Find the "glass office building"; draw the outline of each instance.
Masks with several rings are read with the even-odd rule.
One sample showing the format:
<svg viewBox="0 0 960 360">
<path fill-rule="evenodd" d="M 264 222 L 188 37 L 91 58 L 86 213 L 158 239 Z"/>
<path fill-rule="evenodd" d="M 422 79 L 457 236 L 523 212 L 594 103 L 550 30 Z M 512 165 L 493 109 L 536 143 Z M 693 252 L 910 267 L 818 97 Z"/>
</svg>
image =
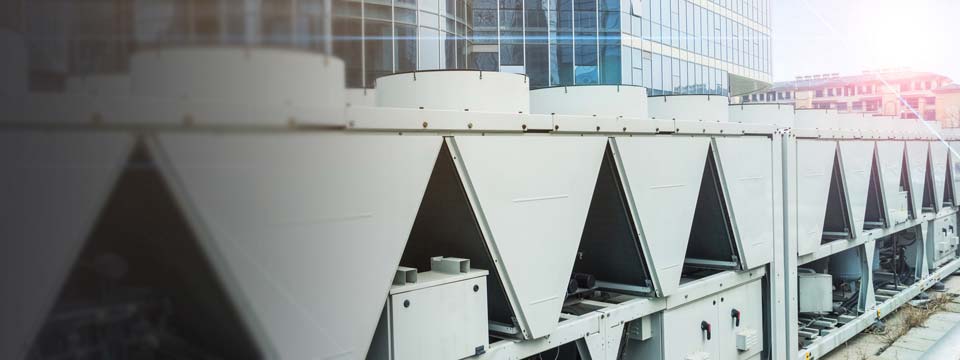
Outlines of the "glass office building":
<svg viewBox="0 0 960 360">
<path fill-rule="evenodd" d="M 41 39 L 31 46 L 32 63 L 42 79 L 56 79 L 57 74 L 123 73 L 130 52 L 157 46 L 224 45 L 287 47 L 332 54 L 346 61 L 348 87 L 374 87 L 376 77 L 398 72 L 443 69 L 475 69 L 528 74 L 532 87 L 595 84 L 624 84 L 648 87 L 650 94 L 704 94 L 737 95 L 753 91 L 770 82 L 770 0 L 93 0 L 81 2 L 65 0 L 43 0 L 31 2 L 20 0 L 23 15 L 32 19 L 44 19 L 38 24 L 23 24 L 29 38 Z M 42 39 L 57 38 L 59 31 L 67 41 L 43 43 Z"/>
<path fill-rule="evenodd" d="M 372 87 L 377 77 L 397 72 L 423 70 L 471 68 L 467 62 L 467 55 L 471 47 L 470 28 L 471 0 L 333 0 L 333 23 L 334 55 L 344 59 L 347 66 L 348 87 Z"/>
<path fill-rule="evenodd" d="M 65 77 L 76 75 L 126 73 L 130 54 L 140 49 L 168 46 L 238 46 L 287 48 L 332 54 L 343 59 L 347 68 L 347 85 L 351 87 L 372 87 L 377 77 L 397 72 L 457 68 L 469 68 L 471 0 L 93 0 L 83 1 L 61 0 L 11 0 L 17 11 L 4 12 L 1 25 L 11 23 L 23 32 L 30 47 L 31 64 L 35 87 L 50 90 L 63 89 Z"/>
<path fill-rule="evenodd" d="M 771 81 L 770 16 L 770 0 L 474 0 L 472 65 L 479 69 L 526 73 L 534 87 L 582 84 L 628 84 L 648 87 L 651 95 L 670 94 L 715 94 L 744 93 Z"/>
</svg>

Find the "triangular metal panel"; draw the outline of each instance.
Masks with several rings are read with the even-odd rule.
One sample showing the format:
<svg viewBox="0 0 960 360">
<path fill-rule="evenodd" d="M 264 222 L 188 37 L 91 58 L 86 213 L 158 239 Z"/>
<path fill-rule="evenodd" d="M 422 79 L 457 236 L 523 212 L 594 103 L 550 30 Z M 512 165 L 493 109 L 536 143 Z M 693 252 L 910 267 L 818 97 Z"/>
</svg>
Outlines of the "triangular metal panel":
<svg viewBox="0 0 960 360">
<path fill-rule="evenodd" d="M 852 227 L 853 237 L 858 237 L 863 230 L 871 171 L 875 154 L 875 142 L 871 141 L 853 140 L 855 141 L 840 141 L 839 144 L 844 183 L 849 204 L 850 213 L 853 218 Z"/>
<path fill-rule="evenodd" d="M 283 359 L 364 359 L 394 274 L 413 223 L 441 144 L 441 136 L 387 136 L 340 134 L 251 134 L 225 136 L 212 134 L 170 134 L 156 136 L 150 147 L 169 185 L 207 254 L 264 352 Z"/>
<path fill-rule="evenodd" d="M 57 298 L 71 268 L 118 178 L 135 142 L 133 136 L 121 133 L 8 131 L 0 135 L 0 165 L 5 173 L 0 178 L 0 239 L 0 291 L 3 295 L 0 305 L 0 359 L 25 359 L 31 342 Z"/>
<path fill-rule="evenodd" d="M 627 191 L 627 198 L 634 210 L 640 236 L 655 285 L 660 296 L 669 296 L 679 287 L 687 246 L 708 150 L 710 145 L 710 139 L 705 137 L 651 137 L 616 138 L 614 142 L 621 161 L 622 180 Z"/>
<path fill-rule="evenodd" d="M 773 233 L 774 223 L 773 214 L 774 210 L 772 178 L 772 156 L 773 152 L 771 139 L 764 137 L 719 137 L 714 140 L 717 151 L 721 180 L 725 187 L 729 211 L 737 245 L 744 269 L 751 269 L 768 263 L 773 257 Z"/>
<path fill-rule="evenodd" d="M 947 166 L 949 153 L 947 145 L 940 141 L 930 142 L 930 154 L 931 158 L 934 183 L 934 200 L 935 208 L 939 211 L 942 205 L 945 187 Z"/>
<path fill-rule="evenodd" d="M 837 141 L 804 140 L 797 140 L 797 200 L 798 254 L 803 255 L 812 253 L 820 248 L 824 226 L 824 215 L 826 211 L 833 167 L 837 149 Z"/>
<path fill-rule="evenodd" d="M 927 142 L 923 141 L 907 141 L 906 146 L 907 158 L 910 171 L 911 195 L 913 203 L 913 207 L 915 216 L 919 217 L 922 207 L 926 177 L 926 173 L 928 158 L 928 152 L 929 146 Z"/>
<path fill-rule="evenodd" d="M 893 224 L 890 220 L 890 214 L 907 211 L 907 209 L 900 209 L 896 208 L 895 203 L 891 200 L 898 196 L 901 191 L 900 186 L 903 164 L 903 159 L 904 143 L 900 141 L 877 141 L 877 156 L 879 160 L 880 179 L 882 185 L 883 197 L 886 201 L 886 205 L 887 209 L 886 213 L 888 217 L 887 224 Z"/>
<path fill-rule="evenodd" d="M 876 256 L 875 252 L 876 242 L 870 241 L 863 244 L 863 249 L 867 265 L 865 277 L 864 275 L 861 281 L 867 283 L 862 285 L 862 288 L 866 288 L 866 297 L 861 297 L 864 301 L 862 310 L 873 310 L 876 306 L 876 302 L 873 270 L 873 266 Z"/>
<path fill-rule="evenodd" d="M 930 230 L 935 222 L 930 222 L 930 223 L 919 226 L 919 231 L 917 231 L 920 237 L 918 240 L 921 241 L 922 248 L 919 255 L 921 258 L 920 262 L 921 264 L 919 272 L 918 270 L 918 275 L 922 278 L 929 277 L 932 259 L 929 259 L 927 255 L 927 247 L 931 245 L 928 242 L 934 234 L 929 233 Z"/>
<path fill-rule="evenodd" d="M 517 316 L 524 338 L 537 338 L 547 335 L 556 328 L 593 192 L 607 142 L 604 137 L 491 136 L 460 136 L 450 140 L 464 186 L 477 214 L 477 218 Z"/>
<path fill-rule="evenodd" d="M 953 184 L 947 184 L 953 186 L 953 193 L 954 197 L 953 201 L 955 205 L 960 204 L 960 180 L 960 141 L 949 141 L 950 166 L 950 170 L 952 173 Z"/>
</svg>

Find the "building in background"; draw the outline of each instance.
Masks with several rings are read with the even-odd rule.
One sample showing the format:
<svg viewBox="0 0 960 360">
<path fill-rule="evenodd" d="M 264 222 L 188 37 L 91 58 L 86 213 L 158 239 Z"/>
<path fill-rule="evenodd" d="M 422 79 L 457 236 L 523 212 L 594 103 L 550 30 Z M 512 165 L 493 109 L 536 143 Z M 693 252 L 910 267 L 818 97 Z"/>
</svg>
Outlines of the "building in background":
<svg viewBox="0 0 960 360">
<path fill-rule="evenodd" d="M 348 87 L 373 87 L 377 77 L 398 72 L 445 69 L 477 69 L 528 74 L 532 88 L 567 85 L 620 84 L 647 86 L 651 95 L 680 94 L 742 94 L 765 87 L 771 79 L 770 0 L 102 0 L 81 2 L 65 0 L 20 0 L 25 18 L 35 22 L 23 25 L 30 49 L 34 89 L 52 90 L 64 87 L 67 76 L 127 72 L 129 54 L 139 49 L 161 46 L 254 46 L 285 47 L 332 54 L 345 60 Z"/>
<path fill-rule="evenodd" d="M 955 128 L 960 127 L 960 84 L 951 84 L 932 90 L 936 95 L 936 119 L 941 123 L 943 127 L 948 127 Z"/>
<path fill-rule="evenodd" d="M 647 87 L 650 95 L 673 94 L 741 94 L 762 88 L 771 81 L 770 0 L 474 0 L 473 24 L 474 41 L 471 53 L 472 65 L 480 69 L 525 73 L 530 77 L 531 87 L 590 84 L 629 84 Z"/>
<path fill-rule="evenodd" d="M 833 109 L 843 112 L 854 112 L 908 118 L 922 117 L 929 120 L 944 119 L 940 113 L 946 109 L 939 105 L 938 90 L 948 88 L 953 82 L 950 78 L 935 73 L 910 71 L 901 69 L 866 71 L 862 75 L 848 76 L 841 76 L 837 74 L 802 76 L 793 81 L 777 82 L 770 88 L 742 96 L 734 100 L 740 103 L 779 103 L 792 104 L 798 109 Z"/>
</svg>

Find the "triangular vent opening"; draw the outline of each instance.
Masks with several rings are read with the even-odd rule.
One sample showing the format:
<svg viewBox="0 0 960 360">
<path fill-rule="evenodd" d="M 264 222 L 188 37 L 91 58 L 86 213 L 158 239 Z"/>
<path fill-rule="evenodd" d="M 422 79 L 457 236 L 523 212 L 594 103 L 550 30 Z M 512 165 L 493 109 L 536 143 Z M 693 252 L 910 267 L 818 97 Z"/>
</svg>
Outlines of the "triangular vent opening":
<svg viewBox="0 0 960 360">
<path fill-rule="evenodd" d="M 486 244 L 477 219 L 457 171 L 450 149 L 446 143 L 441 149 L 429 180 L 406 246 L 399 265 L 414 268 L 421 272 L 430 270 L 430 257 L 440 256 L 464 258 L 471 260 L 471 267 L 489 271 L 487 278 L 488 315 L 490 320 L 500 332 L 519 336 L 520 332 L 515 315 L 502 284 L 500 275 Z"/>
<path fill-rule="evenodd" d="M 921 208 L 923 212 L 936 212 L 935 203 L 935 190 L 933 175 L 933 168 L 931 155 L 929 153 L 926 162 L 926 166 L 924 186 L 922 202 Z"/>
<path fill-rule="evenodd" d="M 686 253 L 682 272 L 685 277 L 702 277 L 702 274 L 717 270 L 739 269 L 740 263 L 725 196 L 719 174 L 714 152 L 711 145 L 706 159 Z"/>
<path fill-rule="evenodd" d="M 839 154 L 839 149 L 834 158 L 834 164 L 832 170 L 831 181 L 829 189 L 827 206 L 825 214 L 823 231 L 822 236 L 822 243 L 826 243 L 840 239 L 847 239 L 852 237 L 850 220 L 847 197 L 844 189 Z"/>
<path fill-rule="evenodd" d="M 886 226 L 886 211 L 882 196 L 882 187 L 880 181 L 879 162 L 876 152 L 873 157 L 869 180 L 867 201 L 866 206 L 864 222 L 864 230 L 882 228 Z"/>
<path fill-rule="evenodd" d="M 914 204 L 914 197 L 917 196 L 912 190 L 910 183 L 910 168 L 908 164 L 908 153 L 905 148 L 903 153 L 901 174 L 899 186 L 901 192 L 907 192 L 907 198 L 908 218 L 915 218 L 917 213 Z"/>
<path fill-rule="evenodd" d="M 61 358 L 200 358 L 259 359 L 264 357 L 232 301 L 155 164 L 143 146 L 139 146 L 131 156 L 83 248 L 71 269 L 54 305 L 31 346 L 28 359 Z"/>
<path fill-rule="evenodd" d="M 943 207 L 950 207 L 954 206 L 955 201 L 954 192 L 954 175 L 952 170 L 954 165 L 952 159 L 947 161 L 946 177 L 945 181 L 944 192 L 942 202 Z"/>
<path fill-rule="evenodd" d="M 571 278 L 572 282 L 567 296 L 597 288 L 640 295 L 651 295 L 654 289 L 650 274 L 622 184 L 616 161 L 612 151 L 608 145 L 601 165 Z"/>
</svg>

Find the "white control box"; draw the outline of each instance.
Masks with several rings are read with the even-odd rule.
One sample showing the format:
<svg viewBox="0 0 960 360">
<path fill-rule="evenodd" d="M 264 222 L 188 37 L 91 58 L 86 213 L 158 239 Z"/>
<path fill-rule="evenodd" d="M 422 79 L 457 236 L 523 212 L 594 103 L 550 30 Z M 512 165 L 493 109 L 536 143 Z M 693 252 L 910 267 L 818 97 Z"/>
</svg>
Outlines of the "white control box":
<svg viewBox="0 0 960 360">
<path fill-rule="evenodd" d="M 749 351 L 753 349 L 758 345 L 759 341 L 759 336 L 756 330 L 752 329 L 743 329 L 745 330 L 738 331 L 736 335 L 736 346 L 739 351 Z"/>
<path fill-rule="evenodd" d="M 411 360 L 440 360 L 459 359 L 484 353 L 488 346 L 488 331 L 486 270 L 469 269 L 468 264 L 462 273 L 454 266 L 448 269 L 437 270 L 438 266 L 434 264 L 434 270 L 415 274 L 414 281 L 397 285 L 397 280 L 390 291 L 368 359 Z"/>
</svg>

